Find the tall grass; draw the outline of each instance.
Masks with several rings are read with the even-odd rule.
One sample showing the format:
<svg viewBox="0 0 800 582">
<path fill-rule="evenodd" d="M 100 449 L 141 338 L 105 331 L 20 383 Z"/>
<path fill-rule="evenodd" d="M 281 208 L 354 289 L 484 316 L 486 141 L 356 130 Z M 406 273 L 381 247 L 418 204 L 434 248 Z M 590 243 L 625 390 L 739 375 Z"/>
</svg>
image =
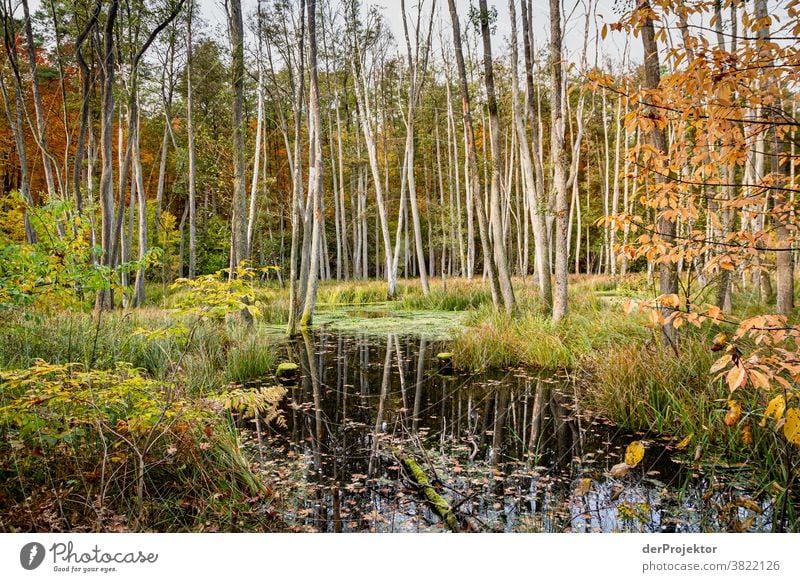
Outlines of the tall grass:
<svg viewBox="0 0 800 582">
<path fill-rule="evenodd" d="M 687 435 L 694 432 L 718 411 L 725 408 L 725 402 L 728 392 L 721 381 L 713 382 L 707 372 L 717 357 L 709 348 L 709 344 L 704 336 L 693 334 L 682 337 L 678 353 L 656 341 L 615 346 L 591 358 L 586 364 L 589 379 L 584 384 L 584 394 L 590 407 L 613 419 L 619 425 L 634 430 L 651 430 L 662 434 Z"/>
<path fill-rule="evenodd" d="M 175 365 L 180 361 L 180 372 L 190 389 L 202 392 L 215 389 L 230 382 L 243 383 L 263 377 L 275 366 L 274 332 L 260 322 L 251 329 L 243 329 L 218 322 L 208 321 L 196 324 L 190 319 L 160 309 L 148 308 L 126 313 L 105 313 L 98 317 L 88 313 L 60 313 L 55 317 L 33 317 L 17 314 L 6 316 L 0 329 L 0 369 L 29 368 L 37 358 L 53 363 L 81 363 L 85 369 L 111 369 L 121 360 L 144 370 L 152 377 L 163 379 L 173 374 Z M 178 324 L 192 329 L 191 341 L 188 345 L 186 336 L 169 332 Z M 158 334 L 139 333 L 143 331 L 164 330 Z"/>
<path fill-rule="evenodd" d="M 468 329 L 456 339 L 452 349 L 456 366 L 467 369 L 502 368 L 513 366 L 529 366 L 548 369 L 575 368 L 583 359 L 596 352 L 606 350 L 614 346 L 641 343 L 653 335 L 643 316 L 637 314 L 625 315 L 620 307 L 604 299 L 572 290 L 570 302 L 570 311 L 566 319 L 554 325 L 535 295 L 521 294 L 520 302 L 524 306 L 512 315 L 486 307 L 476 310 L 467 323 Z"/>
</svg>

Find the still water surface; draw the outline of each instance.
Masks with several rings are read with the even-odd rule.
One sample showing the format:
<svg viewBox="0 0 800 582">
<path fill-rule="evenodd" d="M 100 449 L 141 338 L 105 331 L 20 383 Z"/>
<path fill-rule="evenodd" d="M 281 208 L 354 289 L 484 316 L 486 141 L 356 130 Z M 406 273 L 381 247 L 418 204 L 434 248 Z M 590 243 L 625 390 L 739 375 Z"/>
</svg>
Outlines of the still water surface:
<svg viewBox="0 0 800 582">
<path fill-rule="evenodd" d="M 298 531 L 341 532 L 408 532 L 443 531 L 446 527 L 420 496 L 400 460 L 408 455 L 416 459 L 457 514 L 460 531 L 509 532 L 584 532 L 588 531 L 687 532 L 773 529 L 769 503 L 741 507 L 752 496 L 735 471 L 725 483 L 710 479 L 673 460 L 666 445 L 655 438 L 626 433 L 582 409 L 574 381 L 563 375 L 515 369 L 501 373 L 459 374 L 442 365 L 436 355 L 447 350 L 447 343 L 417 336 L 411 326 L 405 334 L 364 335 L 321 331 L 286 345 L 286 356 L 300 365 L 300 375 L 287 385 L 283 427 L 270 427 L 258 448 L 255 437 L 249 440 L 264 476 L 287 509 L 281 518 Z M 612 477 L 609 470 L 624 459 L 625 446 L 637 438 L 646 444 L 645 459 L 625 476 Z"/>
</svg>

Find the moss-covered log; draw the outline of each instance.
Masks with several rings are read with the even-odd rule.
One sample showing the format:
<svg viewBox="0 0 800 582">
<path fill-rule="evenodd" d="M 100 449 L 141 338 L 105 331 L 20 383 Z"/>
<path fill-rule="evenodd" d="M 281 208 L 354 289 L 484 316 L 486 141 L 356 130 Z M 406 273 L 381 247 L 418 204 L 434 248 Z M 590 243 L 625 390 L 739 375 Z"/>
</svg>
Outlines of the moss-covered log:
<svg viewBox="0 0 800 582">
<path fill-rule="evenodd" d="M 449 352 L 442 352 L 435 355 L 439 365 L 439 373 L 443 375 L 452 375 L 454 372 L 453 358 L 453 354 Z"/>
<path fill-rule="evenodd" d="M 404 457 L 403 463 L 422 492 L 426 499 L 450 530 L 455 532 L 459 532 L 459 526 L 455 514 L 448 503 L 435 489 L 431 484 L 427 475 L 417 462 L 408 457 Z"/>
<path fill-rule="evenodd" d="M 284 362 L 279 364 L 276 370 L 276 378 L 283 383 L 290 383 L 296 379 L 299 371 L 299 368 L 297 364 L 289 362 Z"/>
</svg>

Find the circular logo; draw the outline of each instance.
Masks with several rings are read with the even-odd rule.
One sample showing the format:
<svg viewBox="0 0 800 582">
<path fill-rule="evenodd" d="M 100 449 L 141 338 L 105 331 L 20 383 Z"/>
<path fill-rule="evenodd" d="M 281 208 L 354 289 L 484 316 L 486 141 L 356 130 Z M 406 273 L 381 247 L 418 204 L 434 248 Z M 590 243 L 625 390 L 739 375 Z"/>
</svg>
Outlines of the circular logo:
<svg viewBox="0 0 800 582">
<path fill-rule="evenodd" d="M 30 542 L 23 546 L 20 552 L 20 562 L 23 568 L 27 570 L 33 570 L 39 567 L 42 563 L 45 557 L 45 549 L 43 545 L 37 542 Z"/>
</svg>

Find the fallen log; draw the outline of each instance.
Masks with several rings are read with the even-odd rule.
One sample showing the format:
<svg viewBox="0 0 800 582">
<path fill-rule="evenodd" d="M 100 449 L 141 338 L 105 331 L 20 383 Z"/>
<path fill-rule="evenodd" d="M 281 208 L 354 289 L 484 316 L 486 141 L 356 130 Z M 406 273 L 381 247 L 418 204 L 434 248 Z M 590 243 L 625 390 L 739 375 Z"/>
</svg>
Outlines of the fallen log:
<svg viewBox="0 0 800 582">
<path fill-rule="evenodd" d="M 427 475 L 415 460 L 409 457 L 404 457 L 402 461 L 423 494 L 425 498 L 437 514 L 452 532 L 459 532 L 459 526 L 458 521 L 454 512 L 447 501 L 439 494 L 431 484 Z"/>
</svg>

